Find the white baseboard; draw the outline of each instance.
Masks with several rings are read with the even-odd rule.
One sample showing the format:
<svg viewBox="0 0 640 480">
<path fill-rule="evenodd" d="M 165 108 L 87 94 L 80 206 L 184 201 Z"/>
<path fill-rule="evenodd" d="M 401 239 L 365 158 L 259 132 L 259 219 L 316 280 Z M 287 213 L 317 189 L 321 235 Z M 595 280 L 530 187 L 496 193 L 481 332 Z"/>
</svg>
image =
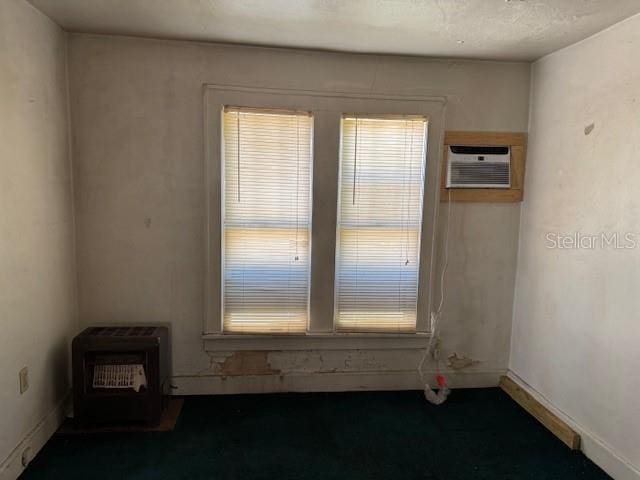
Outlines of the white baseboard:
<svg viewBox="0 0 640 480">
<path fill-rule="evenodd" d="M 22 464 L 22 453 L 26 448 L 30 448 L 30 457 L 32 460 L 35 456 L 60 426 L 64 419 L 68 410 L 70 394 L 67 394 L 62 401 L 31 430 L 22 440 L 11 453 L 0 465 L 0 480 L 15 480 L 21 475 L 25 468 Z"/>
<path fill-rule="evenodd" d="M 174 376 L 171 383 L 177 387 L 173 393 L 179 395 L 236 394 L 294 392 L 378 391 L 391 390 L 419 390 L 423 388 L 416 373 L 412 372 L 339 372 L 334 373 L 309 373 L 278 375 L 253 375 L 231 376 L 214 375 L 202 376 Z M 480 388 L 497 386 L 501 375 L 505 375 L 506 371 L 486 371 L 484 372 L 445 372 L 449 386 L 456 388 Z M 430 379 L 433 374 L 426 374 Z"/>
<path fill-rule="evenodd" d="M 528 384 L 514 372 L 509 371 L 507 375 L 510 378 L 537 400 L 541 404 L 556 415 L 573 429 L 580 434 L 580 448 L 585 455 L 612 477 L 617 480 L 640 480 L 640 469 L 634 466 L 626 459 L 617 454 L 612 447 L 588 429 L 557 408 L 546 399 L 543 395 Z"/>
</svg>

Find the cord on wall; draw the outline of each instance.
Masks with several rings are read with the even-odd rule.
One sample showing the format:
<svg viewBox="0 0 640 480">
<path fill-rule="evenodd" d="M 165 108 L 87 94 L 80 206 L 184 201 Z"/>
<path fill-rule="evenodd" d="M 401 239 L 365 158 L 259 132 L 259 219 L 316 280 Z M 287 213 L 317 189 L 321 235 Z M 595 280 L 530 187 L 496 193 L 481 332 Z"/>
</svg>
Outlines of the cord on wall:
<svg viewBox="0 0 640 480">
<path fill-rule="evenodd" d="M 439 353 L 438 349 L 434 350 L 434 346 L 438 347 L 440 320 L 445 298 L 445 281 L 449 258 L 449 238 L 451 214 L 451 190 L 448 190 L 446 227 L 445 232 L 444 259 L 440 280 L 440 300 L 437 309 L 431 313 L 431 334 L 424 353 L 419 364 L 418 369 L 421 381 L 424 385 L 424 394 L 426 399 L 431 403 L 437 405 L 443 404 L 450 392 L 447 386 L 445 377 L 440 373 L 439 362 Z M 423 368 L 428 357 L 430 357 L 436 361 L 436 381 L 438 385 L 438 390 L 434 391 L 425 377 Z"/>
</svg>

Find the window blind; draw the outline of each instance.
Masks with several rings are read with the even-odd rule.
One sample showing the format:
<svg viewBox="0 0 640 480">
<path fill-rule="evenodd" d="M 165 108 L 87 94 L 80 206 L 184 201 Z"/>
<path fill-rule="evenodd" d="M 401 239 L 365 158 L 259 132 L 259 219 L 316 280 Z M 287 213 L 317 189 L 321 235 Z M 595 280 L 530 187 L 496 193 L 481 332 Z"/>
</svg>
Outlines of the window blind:
<svg viewBox="0 0 640 480">
<path fill-rule="evenodd" d="M 389 118 L 343 117 L 342 134 L 336 264 L 336 305 L 335 320 L 336 328 L 343 331 L 392 332 L 414 331 L 416 324 L 420 237 L 426 152 L 427 121 L 421 117 Z"/>
<path fill-rule="evenodd" d="M 223 114 L 224 143 L 223 282 L 223 331 L 239 333 L 284 333 L 305 332 L 308 323 L 309 269 L 312 143 L 312 118 L 308 112 L 287 112 L 226 107 Z"/>
</svg>

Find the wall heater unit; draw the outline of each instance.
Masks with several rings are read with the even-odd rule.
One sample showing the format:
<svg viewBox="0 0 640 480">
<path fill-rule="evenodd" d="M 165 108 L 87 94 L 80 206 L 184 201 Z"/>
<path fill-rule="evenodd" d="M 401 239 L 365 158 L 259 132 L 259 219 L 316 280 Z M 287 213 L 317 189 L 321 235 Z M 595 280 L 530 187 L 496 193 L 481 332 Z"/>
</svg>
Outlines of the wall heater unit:
<svg viewBox="0 0 640 480">
<path fill-rule="evenodd" d="M 510 159 L 510 147 L 506 146 L 449 146 L 447 167 L 446 188 L 510 188 L 511 184 Z"/>
<path fill-rule="evenodd" d="M 74 406 L 74 419 L 82 424 L 115 422 L 122 421 L 137 421 L 155 425 L 159 422 L 170 388 L 169 340 L 167 327 L 145 326 L 134 327 L 89 327 L 73 339 L 72 348 Z"/>
</svg>

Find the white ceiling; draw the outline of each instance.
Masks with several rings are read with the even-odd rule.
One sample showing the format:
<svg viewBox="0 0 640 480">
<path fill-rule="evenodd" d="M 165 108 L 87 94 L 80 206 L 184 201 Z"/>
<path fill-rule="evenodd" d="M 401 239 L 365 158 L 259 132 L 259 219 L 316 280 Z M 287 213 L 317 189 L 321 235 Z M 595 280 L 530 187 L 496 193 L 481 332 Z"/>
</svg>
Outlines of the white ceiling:
<svg viewBox="0 0 640 480">
<path fill-rule="evenodd" d="M 640 0 L 28 0 L 68 31 L 119 34 L 165 38 L 374 53 L 516 60 L 532 60 L 582 39 L 640 11 Z"/>
</svg>

